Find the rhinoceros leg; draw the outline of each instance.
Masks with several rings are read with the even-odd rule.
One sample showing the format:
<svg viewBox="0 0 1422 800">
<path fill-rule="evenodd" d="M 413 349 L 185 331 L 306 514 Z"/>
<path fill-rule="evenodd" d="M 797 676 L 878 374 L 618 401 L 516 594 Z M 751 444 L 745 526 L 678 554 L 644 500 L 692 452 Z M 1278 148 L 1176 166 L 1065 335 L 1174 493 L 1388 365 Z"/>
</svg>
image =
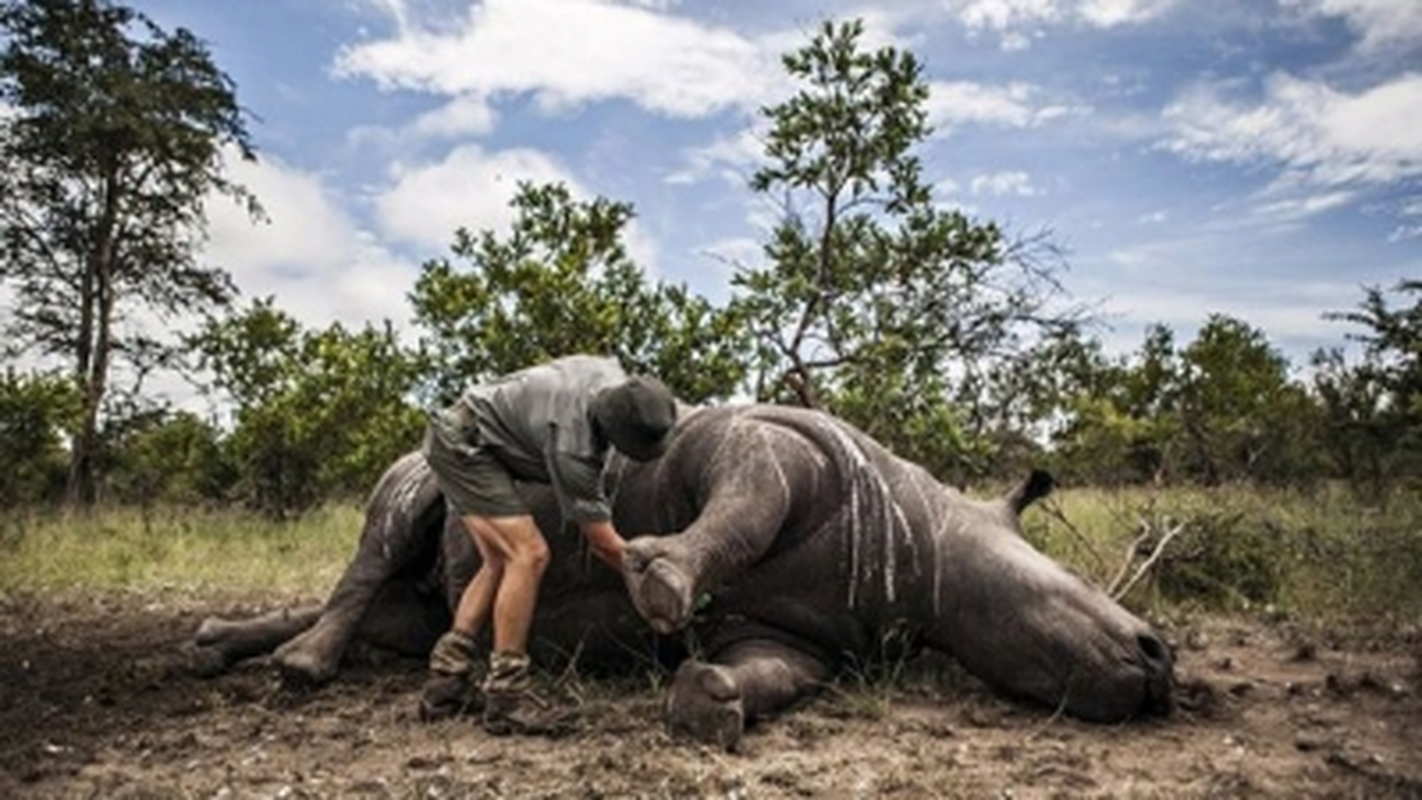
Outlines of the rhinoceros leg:
<svg viewBox="0 0 1422 800">
<path fill-rule="evenodd" d="M 428 656 L 436 640 L 450 626 L 451 614 L 440 592 L 423 589 L 418 583 L 401 579 L 388 582 L 380 588 L 357 627 L 355 638 L 381 649 L 408 656 L 423 657 Z"/>
<path fill-rule="evenodd" d="M 678 669 L 665 705 L 666 721 L 671 731 L 731 750 L 738 744 L 749 722 L 773 713 L 817 689 L 832 676 L 831 666 L 820 658 L 786 643 L 770 639 L 752 639 L 738 642 L 715 654 L 713 662 L 688 659 Z"/>
<path fill-rule="evenodd" d="M 320 616 L 321 608 L 318 604 L 295 609 L 283 609 L 245 620 L 233 620 L 215 617 L 206 618 L 200 625 L 194 637 L 196 651 L 193 666 L 199 672 L 206 675 L 214 675 L 224 671 L 240 661 L 267 653 L 311 627 Z"/>
<path fill-rule="evenodd" d="M 638 612 L 661 634 L 680 629 L 690 622 L 701 594 L 737 576 L 759 560 L 774 543 L 790 511 L 793 496 L 815 496 L 810 488 L 817 478 L 817 470 L 808 464 L 816 459 L 804 438 L 789 430 L 753 421 L 731 430 L 705 479 L 709 483 L 707 500 L 694 521 L 677 535 L 636 538 L 627 544 L 625 580 Z"/>
<path fill-rule="evenodd" d="M 211 617 L 202 622 L 193 638 L 197 649 L 192 667 L 201 674 L 215 675 L 246 659 L 269 653 L 311 628 L 322 617 L 324 606 L 310 605 L 292 609 L 282 609 L 248 619 L 239 620 Z M 448 627 L 449 615 L 439 594 L 419 591 L 409 580 L 395 580 L 382 586 L 358 626 L 355 637 L 376 647 L 407 655 L 423 656 L 428 653 L 438 635 Z"/>
<path fill-rule="evenodd" d="M 401 459 L 387 471 L 374 491 L 367 508 L 365 524 L 356 553 L 332 591 L 316 624 L 278 648 L 273 658 L 285 681 L 301 684 L 321 684 L 334 677 L 343 654 L 379 592 L 398 575 L 416 572 L 420 563 L 427 560 L 432 565 L 439 548 L 440 525 L 443 509 L 436 486 L 422 457 L 417 452 Z"/>
</svg>

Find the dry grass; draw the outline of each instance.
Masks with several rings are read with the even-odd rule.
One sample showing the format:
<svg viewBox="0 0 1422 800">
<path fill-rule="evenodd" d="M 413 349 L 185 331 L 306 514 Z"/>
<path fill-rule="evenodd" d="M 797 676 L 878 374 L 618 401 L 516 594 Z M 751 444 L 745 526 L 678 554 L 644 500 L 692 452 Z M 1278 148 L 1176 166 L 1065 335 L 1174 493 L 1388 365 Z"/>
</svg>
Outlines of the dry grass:
<svg viewBox="0 0 1422 800">
<path fill-rule="evenodd" d="M 1210 489 L 1070 489 L 1059 492 L 1025 516 L 1027 538 L 1098 585 L 1121 587 L 1166 532 L 1180 530 L 1125 599 L 1128 605 L 1162 615 L 1178 608 L 1239 610 L 1273 607 L 1298 617 L 1327 621 L 1340 618 L 1367 619 L 1384 625 L 1414 623 L 1422 614 L 1422 498 L 1403 494 L 1384 506 L 1365 505 L 1344 489 L 1325 487 L 1306 492 L 1227 487 Z M 0 593 L 174 589 L 199 592 L 269 592 L 319 597 L 334 583 L 353 551 L 363 514 L 357 504 L 330 505 L 296 520 L 280 523 L 237 511 L 108 509 L 88 517 L 13 512 L 0 520 Z"/>
<path fill-rule="evenodd" d="M 360 508 L 352 506 L 330 506 L 291 522 L 279 523 L 241 512 L 170 509 L 142 513 L 129 509 L 110 509 L 88 516 L 35 513 L 9 515 L 0 528 L 0 592 L 61 592 L 75 590 L 141 590 L 173 588 L 200 591 L 258 591 L 319 593 L 334 583 L 354 549 L 363 516 Z"/>
<path fill-rule="evenodd" d="M 1403 494 L 1382 505 L 1365 503 L 1341 487 L 1320 487 L 1310 490 L 1276 490 L 1237 486 L 1213 488 L 1130 489 L 1080 489 L 1064 491 L 1027 515 L 1026 536 L 1043 549 L 1101 586 L 1119 585 L 1125 564 L 1139 565 L 1168 531 L 1180 529 L 1144 580 L 1127 597 L 1128 603 L 1163 612 L 1180 605 L 1232 610 L 1270 607 L 1293 616 L 1323 620 L 1353 617 L 1385 624 L 1405 624 L 1422 616 L 1422 498 Z"/>
</svg>

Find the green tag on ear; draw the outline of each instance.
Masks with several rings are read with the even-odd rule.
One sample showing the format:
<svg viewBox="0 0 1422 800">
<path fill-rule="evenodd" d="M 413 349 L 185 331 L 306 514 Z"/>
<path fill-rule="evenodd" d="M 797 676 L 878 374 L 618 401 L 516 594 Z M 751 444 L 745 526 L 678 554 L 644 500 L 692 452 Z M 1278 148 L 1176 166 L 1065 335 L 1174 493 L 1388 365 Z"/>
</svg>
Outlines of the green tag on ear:
<svg viewBox="0 0 1422 800">
<path fill-rule="evenodd" d="M 704 610 L 712 601 L 711 593 L 703 592 L 696 597 L 695 610 L 698 611 Z"/>
</svg>

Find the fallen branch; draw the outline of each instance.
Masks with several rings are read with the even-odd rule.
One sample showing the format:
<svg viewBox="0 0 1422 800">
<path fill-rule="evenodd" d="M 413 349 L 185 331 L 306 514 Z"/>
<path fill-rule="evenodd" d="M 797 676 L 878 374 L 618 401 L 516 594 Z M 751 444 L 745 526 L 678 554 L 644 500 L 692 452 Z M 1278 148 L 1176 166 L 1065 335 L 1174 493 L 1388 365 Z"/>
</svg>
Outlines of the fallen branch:
<svg viewBox="0 0 1422 800">
<path fill-rule="evenodd" d="M 1108 592 L 1114 600 L 1120 601 L 1159 560 L 1163 554 L 1167 545 L 1185 529 L 1185 523 L 1181 522 L 1166 532 L 1160 539 L 1150 555 L 1136 570 L 1128 582 L 1117 590 L 1114 581 Z M 1150 531 L 1146 531 L 1133 547 L 1137 546 Z"/>
<path fill-rule="evenodd" d="M 1142 545 L 1151 537 L 1151 532 L 1148 526 L 1142 521 L 1141 527 L 1142 531 L 1130 544 L 1125 552 L 1119 568 L 1107 584 L 1107 593 L 1114 595 L 1115 590 L 1122 584 L 1136 560 L 1136 556 Z"/>
</svg>

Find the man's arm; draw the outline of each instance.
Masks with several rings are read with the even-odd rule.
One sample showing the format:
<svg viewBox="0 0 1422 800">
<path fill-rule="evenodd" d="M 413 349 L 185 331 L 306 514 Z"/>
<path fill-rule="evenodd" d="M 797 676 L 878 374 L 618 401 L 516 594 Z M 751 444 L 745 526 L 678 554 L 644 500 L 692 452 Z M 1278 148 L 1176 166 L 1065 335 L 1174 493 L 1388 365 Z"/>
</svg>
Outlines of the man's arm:
<svg viewBox="0 0 1422 800">
<path fill-rule="evenodd" d="M 584 522 L 580 524 L 581 531 L 587 540 L 594 555 L 620 573 L 623 569 L 623 559 L 626 543 L 609 520 Z"/>
</svg>

